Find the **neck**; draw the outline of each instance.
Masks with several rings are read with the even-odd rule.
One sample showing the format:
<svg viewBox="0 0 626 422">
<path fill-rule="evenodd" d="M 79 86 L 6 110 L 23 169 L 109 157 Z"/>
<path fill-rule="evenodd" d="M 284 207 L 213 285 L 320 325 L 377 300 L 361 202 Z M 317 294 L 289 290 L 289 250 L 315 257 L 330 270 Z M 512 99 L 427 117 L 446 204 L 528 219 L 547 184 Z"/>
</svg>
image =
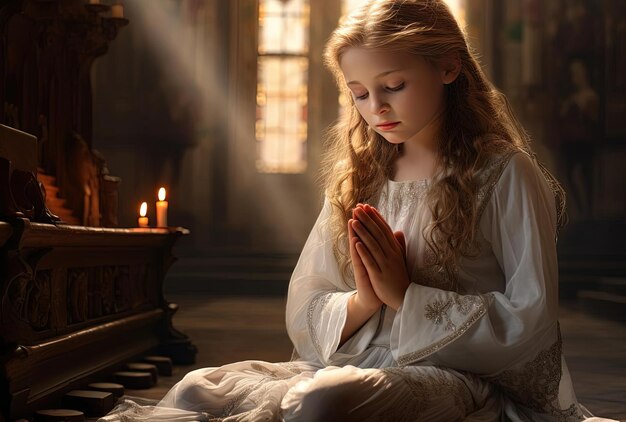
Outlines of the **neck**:
<svg viewBox="0 0 626 422">
<path fill-rule="evenodd" d="M 440 113 L 432 120 L 417 134 L 403 143 L 401 158 L 405 166 L 420 168 L 427 173 L 428 178 L 432 176 L 436 170 L 439 153 L 439 142 L 441 130 L 441 124 L 442 116 Z"/>
<path fill-rule="evenodd" d="M 419 141 L 413 138 L 404 142 L 402 150 L 402 156 L 406 162 L 414 162 L 418 165 L 425 160 L 429 160 L 436 159 L 438 155 L 438 147 L 439 143 L 438 139 L 433 136 Z"/>
</svg>

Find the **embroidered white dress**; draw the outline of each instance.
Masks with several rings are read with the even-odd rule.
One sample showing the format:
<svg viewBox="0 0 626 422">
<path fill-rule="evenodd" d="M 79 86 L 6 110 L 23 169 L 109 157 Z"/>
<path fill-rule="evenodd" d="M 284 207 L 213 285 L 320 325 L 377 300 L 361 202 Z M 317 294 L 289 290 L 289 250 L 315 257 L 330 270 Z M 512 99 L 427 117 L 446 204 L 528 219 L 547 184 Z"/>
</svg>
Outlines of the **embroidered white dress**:
<svg viewBox="0 0 626 422">
<path fill-rule="evenodd" d="M 430 253 L 421 232 L 432 219 L 425 198 L 429 181 L 387 182 L 374 202 L 394 231 L 403 230 L 407 243 L 407 264 L 412 283 L 398 312 L 384 306 L 342 346 L 338 347 L 345 320 L 348 299 L 355 291 L 353 280 L 344 281 L 334 255 L 328 221 L 330 206 L 327 201 L 306 243 L 290 282 L 286 314 L 288 333 L 295 347 L 295 361 L 282 363 L 247 361 L 193 371 L 172 389 L 157 406 L 142 406 L 126 399 L 104 421 L 131 420 L 320 421 L 500 421 L 579 421 L 590 415 L 578 405 L 562 354 L 558 322 L 558 286 L 556 244 L 556 210 L 553 193 L 535 162 L 524 153 L 500 154 L 480 176 L 478 200 L 481 220 L 477 228 L 478 256 L 460 260 L 453 279 L 425 268 Z"/>
</svg>

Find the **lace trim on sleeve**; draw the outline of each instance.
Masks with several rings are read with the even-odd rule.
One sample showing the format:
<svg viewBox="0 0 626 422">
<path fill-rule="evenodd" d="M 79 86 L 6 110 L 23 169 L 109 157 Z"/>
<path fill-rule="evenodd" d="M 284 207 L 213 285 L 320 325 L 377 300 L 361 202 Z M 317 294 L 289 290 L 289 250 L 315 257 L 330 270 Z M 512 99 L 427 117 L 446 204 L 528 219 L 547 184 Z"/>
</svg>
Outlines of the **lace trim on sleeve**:
<svg viewBox="0 0 626 422">
<path fill-rule="evenodd" d="M 420 360 L 438 351 L 461 336 L 477 321 L 486 313 L 490 303 L 494 297 L 490 294 L 476 296 L 472 295 L 462 296 L 458 296 L 445 300 L 435 300 L 425 306 L 425 317 L 436 325 L 446 323 L 443 329 L 452 332 L 446 336 L 422 349 L 400 356 L 397 361 L 399 366 L 407 365 Z M 461 322 L 454 322 L 454 316 L 452 312 L 464 317 Z"/>
<path fill-rule="evenodd" d="M 323 358 L 323 353 L 320 341 L 317 333 L 316 326 L 319 320 L 321 310 L 324 308 L 329 301 L 333 293 L 322 293 L 313 298 L 307 310 L 307 324 L 312 343 L 319 357 Z"/>
<path fill-rule="evenodd" d="M 504 170 L 515 153 L 520 152 L 515 150 L 507 150 L 507 151 L 498 156 L 488 167 L 488 168 L 479 175 L 479 182 L 480 187 L 477 193 L 477 204 L 478 202 L 476 221 L 480 221 L 487 205 Z M 476 227 L 478 231 L 478 224 Z"/>
</svg>

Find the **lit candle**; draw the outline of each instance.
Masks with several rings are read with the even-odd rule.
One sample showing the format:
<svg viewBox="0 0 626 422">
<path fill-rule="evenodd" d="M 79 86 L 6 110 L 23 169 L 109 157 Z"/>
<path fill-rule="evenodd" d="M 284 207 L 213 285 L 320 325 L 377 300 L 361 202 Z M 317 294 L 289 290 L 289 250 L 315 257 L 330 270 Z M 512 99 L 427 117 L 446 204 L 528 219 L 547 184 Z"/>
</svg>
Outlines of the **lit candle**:
<svg viewBox="0 0 626 422">
<path fill-rule="evenodd" d="M 161 187 L 158 192 L 158 197 L 159 201 L 156 204 L 157 227 L 167 227 L 167 218 L 168 202 L 165 200 L 166 196 L 166 192 L 165 188 Z"/>
<path fill-rule="evenodd" d="M 147 215 L 146 217 L 147 211 L 147 203 L 143 202 L 140 207 L 140 216 L 138 219 L 138 226 L 141 227 L 148 227 L 149 221 Z"/>
<path fill-rule="evenodd" d="M 122 18 L 124 17 L 123 10 L 123 5 L 121 4 L 113 4 L 115 5 L 111 5 L 111 17 L 116 18 Z"/>
</svg>

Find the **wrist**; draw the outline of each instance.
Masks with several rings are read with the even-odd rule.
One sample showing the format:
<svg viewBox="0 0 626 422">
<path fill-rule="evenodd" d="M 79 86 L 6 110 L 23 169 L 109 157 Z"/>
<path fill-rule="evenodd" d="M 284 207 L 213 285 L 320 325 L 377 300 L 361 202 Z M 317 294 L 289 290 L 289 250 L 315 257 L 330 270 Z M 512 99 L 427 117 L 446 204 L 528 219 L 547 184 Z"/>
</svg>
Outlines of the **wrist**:
<svg viewBox="0 0 626 422">
<path fill-rule="evenodd" d="M 379 300 L 375 302 L 364 302 L 361 297 L 358 292 L 350 298 L 353 303 L 353 306 L 359 311 L 364 314 L 369 314 L 370 316 L 380 309 L 382 306 L 382 301 Z"/>
<path fill-rule="evenodd" d="M 391 307 L 397 312 L 398 310 L 402 305 L 404 301 L 406 294 L 407 291 L 410 286 L 410 283 L 407 283 L 406 286 L 401 289 L 400 295 L 396 298 L 395 302 Z"/>
</svg>

